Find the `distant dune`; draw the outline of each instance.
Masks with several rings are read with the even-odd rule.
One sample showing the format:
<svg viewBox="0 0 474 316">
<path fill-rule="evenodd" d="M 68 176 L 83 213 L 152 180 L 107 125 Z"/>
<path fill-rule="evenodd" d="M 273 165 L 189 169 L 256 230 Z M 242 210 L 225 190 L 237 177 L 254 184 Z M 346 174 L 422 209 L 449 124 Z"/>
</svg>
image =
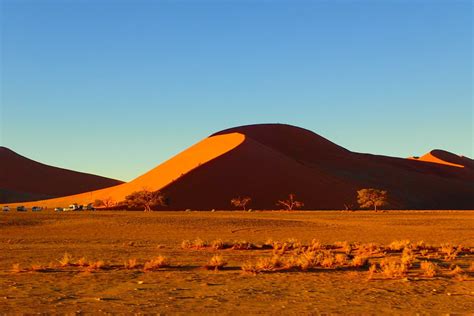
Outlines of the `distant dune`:
<svg viewBox="0 0 474 316">
<path fill-rule="evenodd" d="M 85 173 L 68 170 L 43 164 L 24 157 L 5 147 L 0 147 L 0 203 L 4 203 L 30 201 L 41 199 L 45 199 L 90 191 L 117 185 L 124 182 L 116 180 Z"/>
<path fill-rule="evenodd" d="M 238 196 L 250 196 L 252 201 L 249 207 L 256 209 L 277 209 L 275 202 L 293 192 L 305 205 L 304 209 L 344 209 L 344 204 L 356 206 L 356 191 L 362 188 L 379 188 L 387 190 L 390 196 L 390 207 L 398 209 L 474 209 L 474 171 L 471 159 L 436 150 L 418 159 L 406 159 L 351 152 L 308 130 L 284 124 L 260 124 L 232 128 L 214 134 L 132 181 L 121 185 L 83 194 L 36 202 L 37 205 L 51 206 L 63 206 L 74 202 L 88 203 L 98 199 L 111 198 L 116 201 L 120 201 L 133 191 L 144 189 L 164 191 L 170 198 L 170 209 L 231 209 L 230 200 Z"/>
</svg>

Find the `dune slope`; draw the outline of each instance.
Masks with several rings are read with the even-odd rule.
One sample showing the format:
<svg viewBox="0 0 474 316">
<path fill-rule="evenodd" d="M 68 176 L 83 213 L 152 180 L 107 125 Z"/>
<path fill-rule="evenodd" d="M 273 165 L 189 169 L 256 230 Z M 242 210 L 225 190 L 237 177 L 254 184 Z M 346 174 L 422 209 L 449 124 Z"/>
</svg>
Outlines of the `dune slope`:
<svg viewBox="0 0 474 316">
<path fill-rule="evenodd" d="M 84 192 L 117 185 L 123 183 L 121 181 L 90 174 L 73 171 L 43 164 L 24 157 L 5 147 L 0 147 L 0 203 L 27 201 L 50 198 Z"/>
</svg>

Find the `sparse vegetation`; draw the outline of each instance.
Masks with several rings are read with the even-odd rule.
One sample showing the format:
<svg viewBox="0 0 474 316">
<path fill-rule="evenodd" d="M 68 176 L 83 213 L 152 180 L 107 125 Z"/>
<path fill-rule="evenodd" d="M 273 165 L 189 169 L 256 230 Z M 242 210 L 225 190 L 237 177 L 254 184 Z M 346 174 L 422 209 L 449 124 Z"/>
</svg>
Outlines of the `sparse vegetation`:
<svg viewBox="0 0 474 316">
<path fill-rule="evenodd" d="M 238 196 L 240 197 L 234 198 L 231 200 L 231 204 L 236 207 L 242 208 L 245 212 L 246 210 L 246 206 L 251 202 L 251 198 L 249 197 L 242 197 Z"/>
<path fill-rule="evenodd" d="M 372 208 L 372 206 L 376 212 L 379 206 L 380 207 L 387 205 L 387 201 L 388 197 L 387 191 L 370 188 L 366 189 L 362 189 L 357 191 L 357 202 L 361 208 Z"/>
<path fill-rule="evenodd" d="M 296 200 L 296 196 L 294 193 L 290 193 L 288 199 L 286 200 L 281 200 L 277 201 L 277 206 L 281 206 L 285 208 L 286 210 L 291 211 L 295 209 L 299 209 L 303 207 L 304 207 L 304 203 L 300 201 Z"/>
<path fill-rule="evenodd" d="M 210 260 L 205 266 L 206 269 L 211 270 L 219 270 L 223 268 L 223 267 L 227 265 L 227 263 L 223 258 L 221 255 L 214 255 Z"/>
<path fill-rule="evenodd" d="M 163 256 L 158 256 L 148 261 L 144 264 L 143 270 L 146 272 L 149 271 L 155 271 L 161 268 L 167 267 L 169 266 L 169 262 L 167 258 Z"/>
<path fill-rule="evenodd" d="M 163 206 L 168 206 L 168 199 L 160 191 L 156 191 L 152 192 L 147 190 L 143 190 L 141 191 L 137 191 L 125 197 L 125 201 L 128 206 L 132 208 L 140 208 L 145 210 L 143 211 L 152 211 L 152 207 Z"/>
</svg>

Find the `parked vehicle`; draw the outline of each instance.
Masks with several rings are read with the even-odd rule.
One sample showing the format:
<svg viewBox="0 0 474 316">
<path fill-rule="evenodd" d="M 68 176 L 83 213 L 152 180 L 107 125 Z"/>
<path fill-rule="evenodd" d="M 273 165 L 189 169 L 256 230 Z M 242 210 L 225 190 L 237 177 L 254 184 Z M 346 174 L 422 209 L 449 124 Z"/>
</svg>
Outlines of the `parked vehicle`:
<svg viewBox="0 0 474 316">
<path fill-rule="evenodd" d="M 95 210 L 95 209 L 92 204 L 93 203 L 90 203 L 84 206 L 83 207 L 84 210 Z"/>
<path fill-rule="evenodd" d="M 34 206 L 33 205 L 32 210 L 33 212 L 42 211 L 43 208 L 42 207 Z"/>
<path fill-rule="evenodd" d="M 76 203 L 69 205 L 68 209 L 72 211 L 77 211 L 82 209 L 82 205 L 79 205 Z"/>
<path fill-rule="evenodd" d="M 5 212 L 6 212 L 10 211 L 10 207 L 8 206 L 3 206 L 2 210 Z"/>
<path fill-rule="evenodd" d="M 15 209 L 19 212 L 26 212 L 27 210 L 28 209 L 24 206 L 19 206 Z"/>
<path fill-rule="evenodd" d="M 60 212 L 64 210 L 62 207 L 57 207 L 54 209 L 56 212 Z"/>
</svg>

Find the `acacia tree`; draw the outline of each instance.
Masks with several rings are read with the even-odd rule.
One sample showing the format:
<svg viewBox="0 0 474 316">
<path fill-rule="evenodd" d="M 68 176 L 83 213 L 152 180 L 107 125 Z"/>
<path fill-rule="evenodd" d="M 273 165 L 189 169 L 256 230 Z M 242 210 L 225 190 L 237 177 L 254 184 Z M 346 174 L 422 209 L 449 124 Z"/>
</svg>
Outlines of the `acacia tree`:
<svg viewBox="0 0 474 316">
<path fill-rule="evenodd" d="M 304 203 L 296 200 L 296 196 L 294 193 L 290 193 L 289 196 L 287 200 L 281 200 L 277 201 L 277 205 L 285 207 L 288 211 L 292 211 L 291 210 L 300 208 L 304 206 Z"/>
<path fill-rule="evenodd" d="M 240 197 L 234 198 L 230 201 L 233 206 L 238 207 L 242 207 L 245 212 L 247 204 L 251 202 L 251 198 L 249 197 L 242 197 L 238 196 Z"/>
<path fill-rule="evenodd" d="M 152 192 L 147 190 L 140 190 L 142 191 L 137 191 L 130 194 L 130 195 L 126 196 L 125 201 L 128 206 L 134 208 L 142 208 L 146 211 L 151 211 L 152 207 L 159 206 L 167 206 L 167 198 L 160 191 L 156 191 Z"/>
<path fill-rule="evenodd" d="M 361 208 L 369 208 L 373 207 L 375 211 L 377 211 L 377 207 L 381 207 L 387 204 L 387 197 L 388 199 L 387 191 L 371 188 L 363 189 L 357 191 L 357 202 Z"/>
<path fill-rule="evenodd" d="M 110 197 L 107 197 L 102 200 L 98 199 L 95 200 L 93 204 L 94 207 L 100 207 L 109 208 L 115 205 L 116 204 L 114 200 Z"/>
</svg>

